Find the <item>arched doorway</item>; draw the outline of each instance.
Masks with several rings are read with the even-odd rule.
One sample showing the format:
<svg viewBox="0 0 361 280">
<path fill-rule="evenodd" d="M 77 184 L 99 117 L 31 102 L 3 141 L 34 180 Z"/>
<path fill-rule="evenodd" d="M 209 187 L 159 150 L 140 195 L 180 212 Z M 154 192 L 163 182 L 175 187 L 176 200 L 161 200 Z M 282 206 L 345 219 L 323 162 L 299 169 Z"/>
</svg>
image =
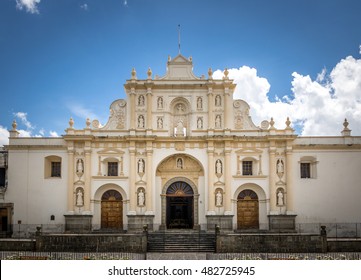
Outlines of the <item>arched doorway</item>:
<svg viewBox="0 0 361 280">
<path fill-rule="evenodd" d="M 119 229 L 119 230 L 123 229 L 123 199 L 121 195 L 118 191 L 114 190 L 108 190 L 102 195 L 101 202 L 101 228 L 104 229 Z"/>
<path fill-rule="evenodd" d="M 193 228 L 194 222 L 194 211 L 193 207 L 194 201 L 194 194 L 193 190 L 191 186 L 185 182 L 181 181 L 173 182 L 167 189 L 166 196 L 166 224 L 168 229 L 177 228 Z"/>
<path fill-rule="evenodd" d="M 257 194 L 253 190 L 247 189 L 240 192 L 237 198 L 237 229 L 259 229 L 259 202 Z"/>
</svg>

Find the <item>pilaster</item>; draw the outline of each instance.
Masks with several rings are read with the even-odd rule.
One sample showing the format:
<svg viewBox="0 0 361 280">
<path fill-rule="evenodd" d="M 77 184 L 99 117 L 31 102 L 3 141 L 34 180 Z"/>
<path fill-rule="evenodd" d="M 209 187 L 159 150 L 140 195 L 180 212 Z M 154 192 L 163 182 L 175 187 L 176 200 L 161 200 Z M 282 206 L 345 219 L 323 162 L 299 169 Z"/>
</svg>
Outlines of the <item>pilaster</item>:
<svg viewBox="0 0 361 280">
<path fill-rule="evenodd" d="M 286 206 L 287 214 L 294 214 L 294 207 L 293 180 L 293 176 L 292 159 L 292 155 L 293 155 L 291 143 L 287 143 L 286 156 L 286 188 L 287 193 L 286 200 Z"/>
<path fill-rule="evenodd" d="M 135 89 L 136 88 L 132 87 L 130 93 L 130 128 L 131 130 L 135 130 L 136 128 L 136 122 L 135 105 Z"/>
<path fill-rule="evenodd" d="M 137 203 L 136 198 L 137 200 L 136 193 L 135 185 L 136 169 L 136 163 L 135 152 L 136 154 L 135 146 L 135 142 L 131 140 L 129 150 L 130 157 L 129 180 L 129 198 L 130 202 L 129 209 L 130 209 L 128 214 L 131 215 L 135 215 L 136 213 L 136 209 Z"/>
<path fill-rule="evenodd" d="M 214 152 L 213 141 L 209 141 L 211 142 L 208 142 L 208 151 L 207 149 L 208 157 L 208 215 L 210 215 L 215 214 L 214 195 Z"/>
<path fill-rule="evenodd" d="M 214 129 L 214 108 L 213 91 L 213 86 L 210 82 L 208 85 L 208 129 Z"/>
<path fill-rule="evenodd" d="M 146 189 L 146 210 L 147 208 L 146 214 L 152 214 L 154 213 L 153 204 L 153 167 L 152 169 L 153 161 L 152 159 L 153 157 L 152 142 L 148 142 L 147 144 L 146 157 L 147 155 L 146 168 L 146 180 L 147 184 Z"/>
<path fill-rule="evenodd" d="M 147 109 L 146 126 L 148 130 L 151 130 L 152 128 L 152 84 L 150 83 L 148 83 L 146 84 L 147 88 L 147 92 L 146 96 L 147 100 Z"/>
<path fill-rule="evenodd" d="M 84 195 L 84 209 L 86 212 L 90 212 L 91 189 L 91 151 L 90 142 L 85 142 L 85 146 L 84 150 L 85 156 L 85 176 Z"/>
<path fill-rule="evenodd" d="M 230 143 L 227 141 L 225 144 L 225 152 L 224 150 L 225 156 L 225 166 L 224 170 L 225 194 L 224 193 L 225 199 L 224 203 L 225 209 L 225 215 L 230 215 L 232 214 L 231 203 L 231 154 Z"/>
<path fill-rule="evenodd" d="M 74 151 L 72 146 L 68 147 L 68 183 L 67 202 L 67 209 L 69 213 L 73 212 L 74 210 Z"/>
<path fill-rule="evenodd" d="M 278 214 L 276 204 L 276 157 L 275 159 L 276 151 L 275 142 L 271 141 L 269 151 L 269 186 L 270 192 L 269 190 L 270 200 L 270 214 Z"/>
</svg>

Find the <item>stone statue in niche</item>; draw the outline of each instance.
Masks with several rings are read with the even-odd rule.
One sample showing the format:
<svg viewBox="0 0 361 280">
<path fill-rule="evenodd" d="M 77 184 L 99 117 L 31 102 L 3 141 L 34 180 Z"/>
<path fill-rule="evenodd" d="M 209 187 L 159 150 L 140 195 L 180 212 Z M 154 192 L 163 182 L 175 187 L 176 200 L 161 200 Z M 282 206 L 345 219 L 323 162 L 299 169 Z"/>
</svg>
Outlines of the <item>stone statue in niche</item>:
<svg viewBox="0 0 361 280">
<path fill-rule="evenodd" d="M 217 115 L 215 121 L 215 127 L 217 128 L 221 128 L 221 116 L 219 115 Z"/>
<path fill-rule="evenodd" d="M 202 104 L 202 97 L 198 97 L 197 100 L 197 109 L 202 109 L 203 105 Z"/>
<path fill-rule="evenodd" d="M 216 107 L 221 106 L 221 99 L 220 95 L 217 95 L 215 98 L 215 106 L 218 106 Z"/>
<path fill-rule="evenodd" d="M 160 96 L 157 100 L 157 107 L 158 109 L 162 109 L 163 107 L 163 98 L 161 97 Z"/>
<path fill-rule="evenodd" d="M 175 129 L 175 135 L 178 136 L 186 136 L 186 129 L 183 124 L 183 121 L 180 119 L 177 124 L 177 127 Z"/>
<path fill-rule="evenodd" d="M 139 159 L 138 162 L 138 173 L 140 174 L 144 174 L 145 172 L 145 163 L 143 159 Z"/>
<path fill-rule="evenodd" d="M 142 189 L 140 189 L 138 193 L 138 206 L 144 206 L 145 204 L 145 197 L 144 193 Z"/>
<path fill-rule="evenodd" d="M 223 203 L 223 196 L 220 190 L 218 190 L 216 194 L 216 205 L 217 207 L 221 207 Z"/>
<path fill-rule="evenodd" d="M 197 127 L 198 129 L 202 129 L 203 127 L 203 120 L 200 116 L 197 120 Z"/>
<path fill-rule="evenodd" d="M 222 163 L 220 159 L 219 158 L 216 162 L 216 174 L 222 174 Z"/>
<path fill-rule="evenodd" d="M 178 114 L 183 114 L 185 111 L 184 105 L 180 104 L 178 104 L 177 107 Z"/>
<path fill-rule="evenodd" d="M 138 99 L 138 106 L 144 106 L 145 102 L 145 99 L 143 95 L 140 95 Z"/>
<path fill-rule="evenodd" d="M 182 158 L 178 158 L 177 161 L 177 165 L 176 163 L 177 167 L 177 168 L 182 169 L 183 169 L 183 162 Z"/>
<path fill-rule="evenodd" d="M 81 176 L 84 172 L 84 163 L 82 159 L 78 159 L 77 161 L 76 168 L 76 172 L 78 176 Z"/>
<path fill-rule="evenodd" d="M 284 196 L 282 191 L 280 189 L 277 194 L 277 205 L 279 206 L 283 206 L 284 204 Z"/>
<path fill-rule="evenodd" d="M 159 129 L 163 129 L 163 118 L 162 117 L 158 117 L 157 122 L 157 128 Z"/>
<path fill-rule="evenodd" d="M 78 189 L 78 192 L 76 194 L 76 206 L 81 207 L 82 207 L 84 203 L 83 198 L 83 193 L 81 189 Z"/>
<path fill-rule="evenodd" d="M 138 128 L 144 128 L 145 124 L 144 116 L 142 115 L 141 114 L 138 118 Z"/>
</svg>

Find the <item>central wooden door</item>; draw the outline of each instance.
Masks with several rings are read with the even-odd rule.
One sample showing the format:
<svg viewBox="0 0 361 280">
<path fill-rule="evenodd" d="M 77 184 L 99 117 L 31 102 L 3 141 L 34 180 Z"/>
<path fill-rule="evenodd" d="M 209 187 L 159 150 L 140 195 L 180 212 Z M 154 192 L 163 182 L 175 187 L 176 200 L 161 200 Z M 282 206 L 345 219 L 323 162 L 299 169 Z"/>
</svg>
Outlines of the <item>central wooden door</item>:
<svg viewBox="0 0 361 280">
<path fill-rule="evenodd" d="M 103 194 L 101 201 L 101 229 L 123 229 L 123 206 L 122 197 L 120 193 L 114 190 L 109 190 Z"/>
<path fill-rule="evenodd" d="M 244 190 L 238 195 L 237 202 L 237 229 L 259 229 L 259 203 L 257 194 L 251 190 Z"/>
</svg>

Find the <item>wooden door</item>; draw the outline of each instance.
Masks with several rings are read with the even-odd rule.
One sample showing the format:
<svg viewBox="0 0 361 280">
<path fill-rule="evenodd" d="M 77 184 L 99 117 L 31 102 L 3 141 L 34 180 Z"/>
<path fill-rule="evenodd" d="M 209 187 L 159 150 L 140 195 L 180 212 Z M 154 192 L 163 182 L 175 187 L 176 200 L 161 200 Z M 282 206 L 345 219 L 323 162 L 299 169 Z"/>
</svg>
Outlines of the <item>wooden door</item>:
<svg viewBox="0 0 361 280">
<path fill-rule="evenodd" d="M 255 229 L 259 228 L 259 207 L 258 198 L 256 193 L 250 190 L 242 191 L 238 197 L 237 204 L 237 229 Z"/>
<path fill-rule="evenodd" d="M 123 207 L 122 198 L 119 192 L 112 190 L 111 191 L 107 191 L 102 197 L 101 206 L 101 228 L 114 229 L 122 229 L 123 227 Z"/>
</svg>

